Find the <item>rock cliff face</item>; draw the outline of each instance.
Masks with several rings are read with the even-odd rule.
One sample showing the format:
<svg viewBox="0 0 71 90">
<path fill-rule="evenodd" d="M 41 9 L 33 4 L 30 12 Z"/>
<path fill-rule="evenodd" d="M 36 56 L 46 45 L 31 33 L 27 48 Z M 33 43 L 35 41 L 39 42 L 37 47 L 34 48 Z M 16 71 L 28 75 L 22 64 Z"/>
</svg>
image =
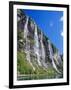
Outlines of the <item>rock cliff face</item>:
<svg viewBox="0 0 71 90">
<path fill-rule="evenodd" d="M 35 20 L 34 22 L 32 18 L 26 15 L 25 14 L 22 10 L 18 9 L 17 12 L 17 51 L 20 52 L 25 53 L 26 62 L 28 62 L 34 72 L 37 70 L 35 69 L 41 68 L 46 71 L 48 71 L 49 68 L 53 68 L 58 74 L 62 74 L 63 72 L 63 68 L 62 59 L 58 52 L 57 48 L 51 43 L 48 37 L 44 35 L 44 34 L 36 24 Z M 19 73 L 22 73 L 20 72 L 20 68 L 18 65 L 19 69 Z"/>
</svg>

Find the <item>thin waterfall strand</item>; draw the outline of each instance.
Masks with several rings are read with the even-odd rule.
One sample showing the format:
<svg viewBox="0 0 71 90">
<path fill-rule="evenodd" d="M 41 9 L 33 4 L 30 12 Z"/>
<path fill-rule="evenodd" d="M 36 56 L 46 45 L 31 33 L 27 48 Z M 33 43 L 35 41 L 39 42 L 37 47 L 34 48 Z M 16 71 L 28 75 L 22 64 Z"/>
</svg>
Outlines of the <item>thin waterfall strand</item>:
<svg viewBox="0 0 71 90">
<path fill-rule="evenodd" d="M 46 67 L 47 69 L 47 66 L 45 62 L 45 51 L 43 41 L 43 33 L 41 31 L 41 46 L 42 58 L 43 62 L 42 62 L 45 68 Z"/>
<path fill-rule="evenodd" d="M 56 71 L 59 72 L 59 70 L 57 68 L 53 58 L 53 53 L 52 48 L 50 42 L 51 41 L 48 41 L 49 45 L 49 47 L 50 57 L 52 61 L 52 64 Z"/>
<path fill-rule="evenodd" d="M 41 66 L 40 58 L 39 49 L 39 42 L 38 38 L 37 27 L 35 23 L 35 27 L 34 38 L 35 42 L 34 51 L 37 56 L 37 60 L 39 65 Z"/>
<path fill-rule="evenodd" d="M 26 41 L 26 58 L 29 63 L 30 63 L 33 68 L 34 71 L 35 69 L 30 60 L 30 42 L 27 37 L 28 35 L 28 22 L 29 18 L 28 16 L 24 27 L 24 38 Z"/>
</svg>

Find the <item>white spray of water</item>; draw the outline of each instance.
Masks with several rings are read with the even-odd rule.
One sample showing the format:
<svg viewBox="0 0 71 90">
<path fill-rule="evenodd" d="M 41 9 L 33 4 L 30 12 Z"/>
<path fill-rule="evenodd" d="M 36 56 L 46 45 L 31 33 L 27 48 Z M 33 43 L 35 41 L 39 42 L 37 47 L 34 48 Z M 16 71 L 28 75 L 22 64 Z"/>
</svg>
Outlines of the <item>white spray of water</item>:
<svg viewBox="0 0 71 90">
<path fill-rule="evenodd" d="M 58 61 L 60 65 L 62 62 L 61 58 L 58 52 Z"/>
<path fill-rule="evenodd" d="M 43 62 L 42 62 L 45 68 L 47 68 L 47 66 L 45 62 L 45 51 L 43 41 L 43 33 L 41 31 L 41 38 L 40 43 L 41 41 L 41 46 L 42 58 Z"/>
<path fill-rule="evenodd" d="M 35 69 L 30 60 L 30 42 L 27 37 L 28 33 L 28 22 L 29 18 L 28 16 L 24 27 L 24 38 L 26 41 L 26 49 L 25 50 L 26 54 L 26 58 L 29 63 L 30 63 L 33 68 L 34 71 Z"/>
<path fill-rule="evenodd" d="M 40 58 L 39 49 L 39 43 L 38 36 L 37 27 L 35 23 L 35 27 L 34 38 L 35 43 L 34 47 L 34 51 L 37 57 L 38 64 L 41 66 Z"/>
<path fill-rule="evenodd" d="M 50 59 L 52 60 L 52 64 L 55 69 L 58 73 L 60 73 L 59 70 L 58 70 L 53 58 L 53 53 L 50 41 L 48 39 L 48 44 L 50 55 Z"/>
</svg>

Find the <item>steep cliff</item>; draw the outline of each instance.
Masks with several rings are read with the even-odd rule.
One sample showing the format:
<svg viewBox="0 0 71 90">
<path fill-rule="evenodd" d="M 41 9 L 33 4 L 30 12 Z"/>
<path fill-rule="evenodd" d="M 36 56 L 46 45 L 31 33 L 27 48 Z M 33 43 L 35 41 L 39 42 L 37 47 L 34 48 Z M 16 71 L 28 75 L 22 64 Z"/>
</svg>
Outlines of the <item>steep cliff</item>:
<svg viewBox="0 0 71 90">
<path fill-rule="evenodd" d="M 17 53 L 18 51 L 17 56 L 17 66 L 18 76 L 22 74 L 34 74 L 39 75 L 44 74 L 50 78 L 59 78 L 63 76 L 63 61 L 61 55 L 59 55 L 57 48 L 51 43 L 48 37 L 44 35 L 44 34 L 40 29 L 34 20 L 30 17 L 25 14 L 22 10 L 18 9 L 17 12 Z"/>
</svg>

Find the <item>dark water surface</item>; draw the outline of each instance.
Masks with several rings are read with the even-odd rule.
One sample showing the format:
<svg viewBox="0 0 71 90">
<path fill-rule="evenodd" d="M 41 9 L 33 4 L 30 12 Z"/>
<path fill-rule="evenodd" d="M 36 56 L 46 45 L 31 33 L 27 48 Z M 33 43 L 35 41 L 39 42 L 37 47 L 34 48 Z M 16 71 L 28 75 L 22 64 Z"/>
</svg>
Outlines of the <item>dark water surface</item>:
<svg viewBox="0 0 71 90">
<path fill-rule="evenodd" d="M 63 78 L 62 75 L 51 76 L 43 75 L 19 75 L 18 77 L 17 75 L 17 80 L 32 80 L 45 79 L 52 79 Z"/>
</svg>

